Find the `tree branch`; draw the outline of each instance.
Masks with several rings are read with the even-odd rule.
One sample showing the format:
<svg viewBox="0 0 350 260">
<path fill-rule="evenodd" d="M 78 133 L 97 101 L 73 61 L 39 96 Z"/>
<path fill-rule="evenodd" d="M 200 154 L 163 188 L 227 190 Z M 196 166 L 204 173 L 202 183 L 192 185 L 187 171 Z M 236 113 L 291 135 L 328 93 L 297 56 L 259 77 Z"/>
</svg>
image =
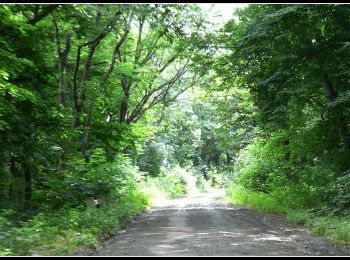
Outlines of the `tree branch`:
<svg viewBox="0 0 350 260">
<path fill-rule="evenodd" d="M 140 50 L 142 37 L 143 26 L 145 21 L 145 16 L 142 16 L 139 21 L 139 29 L 137 43 L 135 52 L 135 56 L 134 63 L 137 64 L 138 64 L 140 58 L 141 52 Z"/>
<path fill-rule="evenodd" d="M 77 51 L 77 55 L 73 78 L 73 97 L 75 109 L 78 111 L 81 109 L 82 103 L 84 99 L 84 91 L 82 92 L 78 102 L 78 88 L 77 75 L 79 70 L 81 55 L 81 51 L 84 47 L 89 45 L 90 47 L 89 52 L 84 68 L 83 75 L 81 79 L 80 84 L 82 86 L 84 85 L 86 80 L 87 80 L 88 73 L 90 69 L 92 60 L 95 50 L 95 49 L 98 45 L 113 28 L 122 12 L 118 9 L 115 13 L 114 18 L 106 25 L 104 30 L 103 31 L 99 33 L 99 35 L 92 40 L 85 43 L 79 46 L 78 47 Z"/>
<path fill-rule="evenodd" d="M 28 20 L 27 23 L 32 24 L 30 25 L 35 25 L 35 24 L 43 19 L 56 9 L 60 6 L 59 5 L 53 4 L 49 5 L 44 5 L 46 6 L 42 8 L 40 12 L 36 12 L 34 13 L 34 17 Z"/>
<path fill-rule="evenodd" d="M 83 134 L 82 147 L 82 153 L 87 159 L 86 152 L 86 151 L 88 147 L 88 136 L 92 118 L 93 107 L 98 94 L 102 91 L 105 84 L 112 72 L 114 68 L 118 53 L 119 53 L 120 48 L 125 41 L 130 30 L 130 24 L 130 20 L 126 25 L 124 33 L 120 40 L 117 43 L 112 54 L 111 62 L 109 67 L 108 69 L 105 73 L 98 86 L 96 90 L 97 95 L 89 101 L 88 116 L 85 125 Z"/>
<path fill-rule="evenodd" d="M 187 65 L 189 61 L 188 59 L 187 61 L 183 67 L 177 71 L 177 73 L 168 81 L 160 85 L 154 89 L 144 95 L 140 102 L 137 105 L 127 120 L 127 122 L 135 122 L 148 110 L 153 107 L 158 103 L 160 102 L 164 94 L 165 93 L 182 77 L 187 70 Z M 149 104 L 147 107 L 145 107 L 148 102 L 151 98 L 152 98 L 152 99 Z M 157 93 L 153 98 L 152 97 L 152 95 L 156 93 Z"/>
</svg>

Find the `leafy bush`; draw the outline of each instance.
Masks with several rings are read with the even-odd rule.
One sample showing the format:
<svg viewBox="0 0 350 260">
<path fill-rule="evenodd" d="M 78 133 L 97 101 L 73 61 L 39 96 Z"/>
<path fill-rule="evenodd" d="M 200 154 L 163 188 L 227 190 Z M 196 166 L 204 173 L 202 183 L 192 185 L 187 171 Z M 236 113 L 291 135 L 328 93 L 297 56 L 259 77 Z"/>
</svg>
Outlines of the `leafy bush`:
<svg viewBox="0 0 350 260">
<path fill-rule="evenodd" d="M 201 192 L 206 192 L 208 189 L 207 181 L 205 179 L 202 175 L 197 175 L 196 178 L 196 188 Z"/>
<path fill-rule="evenodd" d="M 348 177 L 341 177 L 337 179 L 337 168 L 323 160 L 315 158 L 314 160 L 307 163 L 300 163 L 300 159 L 294 150 L 294 155 L 290 155 L 288 145 L 284 144 L 285 137 L 284 133 L 273 135 L 267 142 L 257 141 L 248 146 L 240 152 L 236 159 L 233 182 L 237 185 L 255 192 L 262 192 L 273 197 L 288 208 L 311 208 L 315 209 L 328 208 L 332 205 L 334 210 L 344 211 L 348 206 L 349 200 L 350 182 Z"/>
<path fill-rule="evenodd" d="M 327 202 L 327 209 L 333 213 L 336 214 L 341 214 L 345 215 L 349 213 L 349 211 L 344 211 L 344 209 L 349 209 L 350 207 L 350 173 L 348 173 L 344 176 L 338 177 L 338 178 L 324 187 L 321 191 L 325 201 Z"/>
<path fill-rule="evenodd" d="M 162 163 L 164 159 L 164 155 L 162 151 L 159 146 L 155 143 L 151 143 L 147 146 L 146 146 L 141 156 L 139 156 L 138 162 L 138 166 L 139 166 L 141 171 L 146 172 L 151 176 L 155 177 L 160 175 Z"/>
<path fill-rule="evenodd" d="M 162 167 L 162 174 L 155 178 L 147 178 L 146 185 L 150 187 L 154 186 L 158 189 L 164 193 L 167 198 L 174 198 L 188 193 L 188 183 L 185 176 L 190 174 L 184 169 L 177 165 L 176 167 L 169 169 Z"/>
<path fill-rule="evenodd" d="M 41 201 L 43 205 L 40 212 L 28 220 L 19 222 L 14 218 L 14 212 L 7 210 L 0 213 L 0 255 L 51 255 L 70 254 L 79 247 L 95 247 L 102 235 L 112 233 L 132 217 L 140 213 L 148 204 L 148 198 L 139 191 L 139 173 L 128 158 L 119 157 L 113 162 L 107 162 L 103 150 L 97 149 L 88 164 L 72 159 L 75 171 L 65 172 L 63 177 L 50 178 L 41 191 L 34 193 L 34 200 Z M 101 207 L 97 208 L 90 202 L 92 198 L 103 199 Z"/>
<path fill-rule="evenodd" d="M 341 218 L 332 215 L 324 216 L 320 216 L 321 212 L 305 206 L 307 198 L 300 194 L 295 193 L 295 191 L 291 190 L 281 191 L 270 194 L 248 190 L 248 189 L 241 186 L 231 185 L 230 189 L 227 190 L 227 200 L 238 205 L 244 205 L 262 210 L 262 211 L 283 214 L 287 216 L 288 220 L 294 223 L 307 226 L 316 234 L 321 236 L 325 236 L 335 243 L 350 245 L 350 220 L 349 216 Z M 303 204 L 299 204 L 300 200 Z"/>
<path fill-rule="evenodd" d="M 247 205 L 247 206 L 263 210 L 269 212 L 273 212 L 282 213 L 286 212 L 285 204 L 281 204 L 276 198 L 268 194 L 261 192 L 252 191 L 244 187 L 240 186 L 232 185 L 228 191 L 227 189 L 227 194 L 229 201 L 239 205 Z"/>
<path fill-rule="evenodd" d="M 12 227 L 0 235 L 0 255 L 63 255 L 72 254 L 79 246 L 90 247 L 96 247 L 100 238 L 103 234 L 113 233 L 115 231 L 129 219 L 140 213 L 146 207 L 148 202 L 146 197 L 141 193 L 136 190 L 130 190 L 121 196 L 118 201 L 113 201 L 103 204 L 101 208 L 89 207 L 85 210 L 67 209 L 62 209 L 55 213 L 39 213 L 31 220 L 20 225 L 16 226 L 12 223 Z"/>
<path fill-rule="evenodd" d="M 56 209 L 64 206 L 67 207 L 84 207 L 87 199 L 92 198 L 102 198 L 117 197 L 122 195 L 130 189 L 136 187 L 138 171 L 132 164 L 130 160 L 124 157 L 119 157 L 113 162 L 106 162 L 96 155 L 97 156 L 92 156 L 92 160 L 87 165 L 82 162 L 75 160 L 72 162 L 75 164 L 74 168 L 61 175 L 65 177 L 56 176 L 56 178 L 51 178 L 47 180 L 45 189 L 35 191 L 35 198 L 44 204 Z"/>
<path fill-rule="evenodd" d="M 142 153 L 138 157 L 137 164 L 142 172 L 147 172 L 147 175 L 154 177 L 161 175 L 162 171 L 161 167 L 171 168 L 175 162 L 173 156 L 174 151 L 172 146 L 165 143 L 161 140 L 156 140 L 149 143 L 144 148 Z"/>
<path fill-rule="evenodd" d="M 208 177 L 210 186 L 215 187 L 222 187 L 224 184 L 224 171 L 213 166 L 213 167 L 210 168 L 208 172 Z"/>
<path fill-rule="evenodd" d="M 334 227 L 333 231 L 330 235 L 330 237 L 333 242 L 340 243 L 350 246 L 350 220 L 349 218 L 345 218 L 337 223 Z"/>
<path fill-rule="evenodd" d="M 284 133 L 274 135 L 265 142 L 257 141 L 251 144 L 241 151 L 236 159 L 234 170 L 234 177 L 227 189 L 228 199 L 232 202 L 270 212 L 285 214 L 289 220 L 295 223 L 305 225 L 312 229 L 318 235 L 325 236 L 338 243 L 349 243 L 349 220 L 343 217 L 349 214 L 350 175 L 337 176 L 338 168 L 324 157 L 316 156 L 312 159 L 306 159 L 304 152 L 295 147 L 295 143 L 284 143 L 285 137 Z M 290 148 L 294 153 L 289 153 Z"/>
<path fill-rule="evenodd" d="M 305 210 L 292 210 L 294 211 L 290 211 L 287 216 L 288 220 L 294 223 L 301 225 L 306 225 L 308 222 L 310 218 L 310 212 Z"/>
<path fill-rule="evenodd" d="M 272 189 L 269 187 L 272 181 L 272 178 L 277 179 L 282 177 L 283 172 L 278 162 L 281 157 L 281 152 L 277 149 L 271 144 L 265 144 L 261 141 L 258 141 L 244 148 L 240 153 L 236 160 L 234 171 L 235 173 L 234 177 L 236 182 L 245 187 L 252 190 L 257 191 L 267 192 Z"/>
</svg>

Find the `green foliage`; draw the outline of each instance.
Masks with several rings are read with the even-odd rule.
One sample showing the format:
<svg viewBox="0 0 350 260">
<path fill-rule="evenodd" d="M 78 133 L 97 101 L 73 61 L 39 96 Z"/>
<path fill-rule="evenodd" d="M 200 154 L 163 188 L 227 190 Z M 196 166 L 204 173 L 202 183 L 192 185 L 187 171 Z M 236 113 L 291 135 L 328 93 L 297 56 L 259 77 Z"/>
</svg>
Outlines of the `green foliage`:
<svg viewBox="0 0 350 260">
<path fill-rule="evenodd" d="M 208 178 L 210 186 L 219 188 L 223 187 L 224 183 L 224 175 L 219 169 L 215 167 L 211 167 L 208 172 Z"/>
<path fill-rule="evenodd" d="M 342 212 L 344 208 L 345 209 L 349 209 L 350 203 L 350 199 L 349 195 L 350 191 L 350 174 L 345 174 L 347 175 L 343 176 L 337 178 L 333 181 L 324 186 L 322 190 L 322 194 L 324 198 L 327 202 L 327 206 L 325 208 L 330 211 L 334 214 L 346 214 L 349 212 Z"/>
<path fill-rule="evenodd" d="M 79 207 L 83 205 L 88 198 L 102 198 L 117 197 L 122 195 L 135 187 L 138 174 L 136 170 L 131 164 L 130 160 L 122 157 L 117 158 L 114 162 L 105 162 L 105 157 L 102 150 L 97 150 L 93 155 L 91 160 L 88 165 L 78 160 L 71 161 L 73 169 L 64 173 L 64 178 L 58 175 L 49 179 L 45 184 L 45 189 L 41 190 L 36 190 L 34 194 L 34 199 L 38 201 L 43 202 L 45 207 L 52 207 L 56 209 L 64 206 Z"/>
<path fill-rule="evenodd" d="M 332 208 L 341 211 L 347 208 L 347 197 L 346 192 L 347 186 L 346 177 L 337 177 L 335 173 L 337 168 L 320 160 L 314 160 L 312 163 L 304 164 L 298 159 L 297 152 L 294 148 L 292 157 L 287 148 L 289 146 L 293 147 L 293 144 L 286 145 L 284 135 L 275 135 L 266 142 L 257 141 L 250 145 L 239 153 L 235 163 L 234 174 L 234 182 L 250 190 L 283 197 L 285 202 L 293 208 L 292 203 L 300 208 L 304 207 L 318 209 L 332 207 L 332 200 L 334 204 Z M 298 196 L 305 199 L 300 200 Z M 339 188 L 334 188 L 339 184 Z M 294 193 L 297 197 L 292 197 Z M 280 194 L 281 192 L 287 194 Z M 289 200 L 291 204 L 288 204 Z"/>
<path fill-rule="evenodd" d="M 245 205 L 269 212 L 285 213 L 288 206 L 285 202 L 283 197 L 275 196 L 261 192 L 252 191 L 241 186 L 232 185 L 228 191 L 229 200 L 234 203 L 240 205 Z M 280 201 L 283 200 L 283 203 Z"/>
<path fill-rule="evenodd" d="M 172 168 L 161 168 L 161 175 L 157 177 L 153 178 L 147 178 L 145 185 L 151 187 L 153 186 L 160 190 L 167 198 L 174 198 L 185 195 L 189 192 L 188 182 L 185 177 L 191 174 L 185 170 L 187 169 L 182 168 L 178 165 Z"/>
<path fill-rule="evenodd" d="M 145 196 L 137 191 L 140 184 L 144 182 L 141 172 L 137 169 L 136 164 L 148 176 L 158 176 L 154 182 L 171 198 L 188 192 L 185 174 L 175 164 L 191 164 L 190 160 L 198 153 L 198 137 L 194 131 L 196 121 L 187 122 L 194 114 L 179 112 L 174 118 L 174 134 L 163 125 L 159 126 L 159 111 L 172 105 L 182 93 L 191 87 L 202 82 L 197 75 L 201 67 L 193 64 L 192 55 L 200 51 L 197 45 L 206 40 L 198 35 L 205 33 L 204 18 L 199 7 L 192 5 L 34 5 L 0 5 L 0 206 L 2 210 L 0 217 L 1 255 L 26 254 L 68 254 L 81 245 L 96 246 L 100 237 L 141 211 L 147 203 Z M 93 198 L 104 201 L 99 210 L 89 204 Z M 171 144 L 181 136 L 184 129 L 189 136 Z"/>
<path fill-rule="evenodd" d="M 165 145 L 161 143 L 159 144 L 152 142 L 146 146 L 144 150 L 142 155 L 139 156 L 138 165 L 141 171 L 146 172 L 150 175 L 150 176 L 155 177 L 159 176 L 161 173 L 161 167 L 166 164 L 165 160 L 167 159 L 169 151 L 166 149 L 166 145 Z"/>
<path fill-rule="evenodd" d="M 84 247 L 97 247 L 102 235 L 111 234 L 115 232 L 131 218 L 143 211 L 147 204 L 147 200 L 145 196 L 136 190 L 130 190 L 118 199 L 105 203 L 99 208 L 92 206 L 84 210 L 67 209 L 52 213 L 47 212 L 38 214 L 30 221 L 21 223 L 20 225 L 5 229 L 0 238 L 0 249 L 1 255 L 70 255 L 83 246 Z"/>
<path fill-rule="evenodd" d="M 246 148 L 238 147 L 234 162 L 234 182 L 260 197 L 275 198 L 270 203 L 278 200 L 278 196 L 284 197 L 288 209 L 310 209 L 323 214 L 346 214 L 349 200 L 347 196 L 347 172 L 349 165 L 344 158 L 349 155 L 349 109 L 341 106 L 347 99 L 347 87 L 333 76 L 346 70 L 336 60 L 347 63 L 345 56 L 331 47 L 337 40 L 346 38 L 343 29 L 347 22 L 343 18 L 349 7 L 328 5 L 324 6 L 292 5 L 253 5 L 237 12 L 240 22 L 232 21 L 226 24 L 220 40 L 232 51 L 220 58 L 220 66 L 225 65 L 225 70 L 219 67 L 218 72 L 226 81 L 228 91 L 234 89 L 230 84 L 239 84 L 243 90 L 249 90 L 250 99 L 257 109 L 251 118 L 250 125 L 258 124 L 258 140 L 248 139 L 249 144 Z M 251 206 L 269 208 L 266 203 L 259 199 Z M 233 81 L 228 74 L 228 70 L 235 71 Z M 248 104 L 241 101 L 237 102 L 247 108 Z M 272 204 L 271 209 L 280 208 Z M 277 212 L 285 212 L 281 208 Z"/>
<path fill-rule="evenodd" d="M 239 205 L 245 205 L 268 212 L 283 214 L 287 215 L 288 220 L 294 223 L 307 226 L 316 234 L 321 236 L 325 236 L 335 243 L 349 245 L 350 241 L 350 232 L 349 225 L 350 221 L 348 216 L 340 218 L 333 216 L 319 216 L 320 212 L 316 213 L 313 209 L 300 207 L 298 203 L 303 203 L 305 206 L 305 202 L 308 198 L 294 190 L 290 191 L 281 190 L 268 194 L 265 193 L 252 191 L 241 186 L 231 185 L 230 189 L 227 192 L 227 200 Z"/>
<path fill-rule="evenodd" d="M 196 177 L 196 188 L 201 192 L 206 192 L 208 191 L 208 187 L 207 182 L 203 176 L 202 174 L 198 174 Z"/>
<path fill-rule="evenodd" d="M 269 191 L 269 185 L 273 178 L 275 179 L 280 178 L 284 178 L 284 174 L 283 170 L 278 163 L 280 158 L 282 157 L 281 151 L 277 149 L 272 149 L 277 147 L 273 147 L 273 140 L 269 145 L 265 145 L 261 142 L 257 142 L 250 145 L 246 148 L 242 150 L 236 160 L 235 167 L 235 175 L 237 179 L 237 182 L 248 188 L 256 191 L 260 191 L 265 192 Z"/>
<path fill-rule="evenodd" d="M 22 5 L 0 5 L 0 208 L 0 226 L 1 254 L 68 254 L 80 245 L 96 246 L 100 237 L 142 210 L 147 199 L 137 191 L 140 185 L 171 198 L 186 194 L 191 188 L 191 174 L 200 190 L 207 190 L 209 185 L 231 189 L 231 198 L 238 203 L 289 215 L 294 221 L 308 225 L 308 216 L 315 216 L 316 220 L 311 224 L 319 234 L 324 234 L 340 241 L 348 241 L 348 220 L 339 218 L 347 215 L 350 201 L 350 129 L 349 91 L 350 41 L 349 5 L 251 5 L 236 12 L 237 17 L 221 28 L 215 29 L 199 6 L 190 4 L 128 5 Z M 105 200 L 101 209 L 88 206 L 92 198 Z"/>
<path fill-rule="evenodd" d="M 45 184 L 45 190 L 36 190 L 33 194 L 33 203 L 38 202 L 42 211 L 29 220 L 24 220 L 17 223 L 15 211 L 2 211 L 0 221 L 1 226 L 0 249 L 1 255 L 68 255 L 82 247 L 96 247 L 102 235 L 111 234 L 124 225 L 126 221 L 140 213 L 148 205 L 148 200 L 145 195 L 138 190 L 139 174 L 129 159 L 120 156 L 113 162 L 106 162 L 105 152 L 101 149 L 97 149 L 93 154 L 92 159 L 88 165 L 75 159 L 71 161 L 75 171 L 64 173 L 64 179 L 60 176 L 51 177 Z M 92 202 L 93 197 L 102 201 L 101 208 L 96 208 Z"/>
</svg>

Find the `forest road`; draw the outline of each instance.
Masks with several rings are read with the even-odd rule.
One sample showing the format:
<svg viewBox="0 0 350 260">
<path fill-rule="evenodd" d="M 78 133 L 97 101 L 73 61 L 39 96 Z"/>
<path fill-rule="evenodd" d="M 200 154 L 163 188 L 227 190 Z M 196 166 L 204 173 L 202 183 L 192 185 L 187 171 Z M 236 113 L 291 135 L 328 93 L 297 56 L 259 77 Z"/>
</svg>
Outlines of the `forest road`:
<svg viewBox="0 0 350 260">
<path fill-rule="evenodd" d="M 94 253 L 94 255 L 105 256 L 237 256 L 270 256 L 313 255 L 317 256 L 324 255 L 349 255 L 349 251 L 345 248 L 332 246 L 328 241 L 310 235 L 307 231 L 294 227 L 282 218 L 273 214 L 263 213 L 254 210 L 227 204 L 222 201 L 223 193 L 218 192 L 193 194 L 183 198 L 168 201 L 160 206 L 150 209 L 127 226 L 124 230 L 108 241 Z"/>
</svg>

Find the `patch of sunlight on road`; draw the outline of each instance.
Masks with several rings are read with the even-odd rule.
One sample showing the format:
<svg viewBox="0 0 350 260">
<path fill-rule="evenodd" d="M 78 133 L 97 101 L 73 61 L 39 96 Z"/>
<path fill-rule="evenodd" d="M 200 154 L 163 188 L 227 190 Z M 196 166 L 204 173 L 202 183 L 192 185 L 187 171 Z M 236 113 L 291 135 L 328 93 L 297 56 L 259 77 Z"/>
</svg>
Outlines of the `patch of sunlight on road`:
<svg viewBox="0 0 350 260">
<path fill-rule="evenodd" d="M 178 198 L 173 199 L 169 199 L 157 188 L 153 186 L 143 188 L 144 193 L 149 197 L 151 207 L 160 208 L 167 208 L 171 207 L 181 209 L 191 208 L 191 206 L 211 207 L 211 205 L 216 199 L 224 197 L 226 191 L 222 190 L 213 188 L 208 185 L 207 184 L 205 188 L 206 192 L 203 192 L 198 189 L 196 185 L 197 178 L 191 174 L 187 172 L 183 172 L 181 175 L 184 177 L 188 185 L 188 193 L 185 195 Z"/>
<path fill-rule="evenodd" d="M 202 193 L 197 191 L 193 191 L 191 192 L 185 197 L 169 200 L 157 201 L 159 202 L 157 206 L 157 207 L 162 208 L 162 207 L 169 208 L 169 207 L 179 209 L 190 209 L 194 207 L 196 208 L 200 207 L 205 208 L 212 208 L 212 205 L 215 200 L 222 197 L 224 195 L 224 191 L 222 190 L 211 190 L 210 193 Z"/>
</svg>

